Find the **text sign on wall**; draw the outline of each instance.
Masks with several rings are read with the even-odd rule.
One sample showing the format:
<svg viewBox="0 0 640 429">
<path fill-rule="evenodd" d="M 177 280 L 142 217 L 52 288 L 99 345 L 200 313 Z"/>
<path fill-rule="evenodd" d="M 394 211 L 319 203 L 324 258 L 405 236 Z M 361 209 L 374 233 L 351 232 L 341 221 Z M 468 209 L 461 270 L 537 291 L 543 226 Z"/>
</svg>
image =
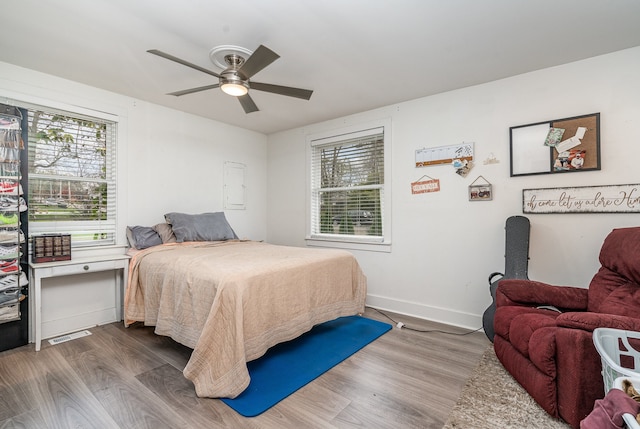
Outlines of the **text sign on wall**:
<svg viewBox="0 0 640 429">
<path fill-rule="evenodd" d="M 626 185 L 613 185 L 557 188 L 523 189 L 523 213 L 537 214 L 542 213 L 640 213 L 640 184 L 630 184 Z"/>
<path fill-rule="evenodd" d="M 417 194 L 440 191 L 440 183 L 439 179 L 431 179 L 433 180 L 420 181 L 411 183 L 411 188 L 412 194 Z"/>
</svg>

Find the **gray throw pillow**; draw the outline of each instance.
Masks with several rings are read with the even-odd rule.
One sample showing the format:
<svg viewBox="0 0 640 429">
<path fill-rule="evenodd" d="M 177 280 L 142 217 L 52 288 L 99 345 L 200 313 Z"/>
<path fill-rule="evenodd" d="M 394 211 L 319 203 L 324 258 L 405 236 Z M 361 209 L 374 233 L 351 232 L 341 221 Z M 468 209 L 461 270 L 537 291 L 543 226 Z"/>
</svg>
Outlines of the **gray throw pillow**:
<svg viewBox="0 0 640 429">
<path fill-rule="evenodd" d="M 195 214 L 189 214 L 173 212 L 165 214 L 166 223 L 171 224 L 177 242 L 194 241 L 222 241 L 237 238 L 234 231 L 228 223 L 223 212 Z"/>
<path fill-rule="evenodd" d="M 162 240 L 158 233 L 154 229 L 150 227 L 140 226 L 127 226 L 127 236 L 130 246 L 137 249 L 143 249 L 157 245 L 162 244 Z"/>
</svg>

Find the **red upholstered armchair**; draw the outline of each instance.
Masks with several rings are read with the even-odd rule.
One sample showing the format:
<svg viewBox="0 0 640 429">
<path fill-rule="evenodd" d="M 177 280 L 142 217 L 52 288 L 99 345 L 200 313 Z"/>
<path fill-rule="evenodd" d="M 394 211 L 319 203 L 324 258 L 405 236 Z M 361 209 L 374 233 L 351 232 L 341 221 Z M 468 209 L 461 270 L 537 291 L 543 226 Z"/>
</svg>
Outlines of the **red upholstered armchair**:
<svg viewBox="0 0 640 429">
<path fill-rule="evenodd" d="M 588 289 L 564 286 L 554 286 L 535 281 L 510 279 L 500 280 L 497 290 L 496 300 L 494 348 L 497 356 L 507 370 L 550 415 L 564 419 L 574 428 L 579 428 L 579 423 L 592 411 L 595 400 L 604 396 L 600 357 L 593 344 L 592 331 L 599 326 L 627 330 L 640 331 L 640 227 L 615 229 L 607 236 L 601 249 L 599 258 L 601 267 L 592 280 Z M 542 308 L 542 306 L 556 306 L 560 311 Z"/>
</svg>

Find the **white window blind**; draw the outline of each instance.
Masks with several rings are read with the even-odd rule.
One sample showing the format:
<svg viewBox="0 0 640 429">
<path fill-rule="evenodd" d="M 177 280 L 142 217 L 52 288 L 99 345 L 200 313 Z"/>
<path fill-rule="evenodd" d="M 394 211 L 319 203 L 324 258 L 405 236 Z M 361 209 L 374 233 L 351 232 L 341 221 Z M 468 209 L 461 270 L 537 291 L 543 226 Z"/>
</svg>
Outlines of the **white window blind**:
<svg viewBox="0 0 640 429">
<path fill-rule="evenodd" d="M 89 116 L 43 108 L 29 108 L 28 169 L 29 234 L 52 233 L 71 233 L 73 247 L 115 244 L 116 214 L 116 123 Z"/>
<path fill-rule="evenodd" d="M 311 238 L 347 239 L 351 241 L 380 242 L 384 240 L 383 222 L 384 204 L 384 128 L 377 128 L 333 137 L 311 141 Z"/>
</svg>

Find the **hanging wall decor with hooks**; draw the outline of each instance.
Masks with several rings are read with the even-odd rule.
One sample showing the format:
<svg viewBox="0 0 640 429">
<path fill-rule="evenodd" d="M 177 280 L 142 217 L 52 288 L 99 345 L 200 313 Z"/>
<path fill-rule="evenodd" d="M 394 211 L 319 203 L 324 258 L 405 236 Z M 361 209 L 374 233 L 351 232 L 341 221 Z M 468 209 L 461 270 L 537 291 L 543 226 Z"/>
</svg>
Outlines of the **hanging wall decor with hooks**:
<svg viewBox="0 0 640 429">
<path fill-rule="evenodd" d="M 492 187 L 491 183 L 486 180 L 481 174 L 469 185 L 468 189 L 469 197 L 469 201 L 489 201 L 493 199 L 493 194 Z"/>
<path fill-rule="evenodd" d="M 432 192 L 436 192 L 440 191 L 440 183 L 439 179 L 435 179 L 427 175 L 423 175 L 422 177 L 415 182 L 411 182 L 411 190 L 412 194 L 419 194 Z M 427 180 L 422 180 L 426 178 Z"/>
</svg>

